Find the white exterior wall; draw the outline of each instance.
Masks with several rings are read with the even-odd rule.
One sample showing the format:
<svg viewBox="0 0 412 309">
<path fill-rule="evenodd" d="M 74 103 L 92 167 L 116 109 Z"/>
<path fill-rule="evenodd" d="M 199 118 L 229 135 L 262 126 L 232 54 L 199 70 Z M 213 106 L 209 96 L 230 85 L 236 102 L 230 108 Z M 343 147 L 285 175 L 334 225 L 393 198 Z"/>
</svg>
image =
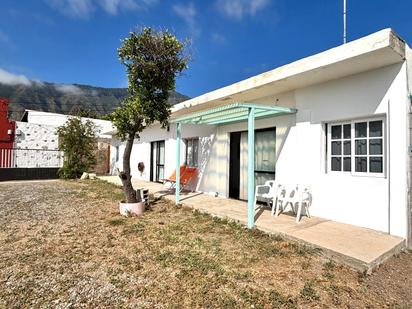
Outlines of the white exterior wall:
<svg viewBox="0 0 412 309">
<path fill-rule="evenodd" d="M 306 147 L 299 161 L 307 160 L 304 164 L 300 164 L 298 182 L 311 183 L 314 197 L 312 211 L 313 215 L 351 224 L 362 226 L 390 233 L 397 236 L 406 237 L 407 179 L 407 107 L 406 74 L 405 65 L 394 65 L 388 67 L 295 91 L 296 105 L 299 111 L 297 115 L 297 145 L 311 144 L 313 147 Z M 367 118 L 375 115 L 385 116 L 387 125 L 386 136 L 386 177 L 360 176 L 354 176 L 346 174 L 326 173 L 325 168 L 324 149 L 325 139 L 322 130 L 322 123 L 360 118 Z M 310 115 L 305 121 L 300 122 L 299 116 L 307 110 Z"/>
<path fill-rule="evenodd" d="M 16 121 L 16 132 L 15 141 L 14 148 L 25 149 L 43 149 L 54 150 L 58 149 L 58 141 L 57 128 L 53 126 L 45 125 L 22 122 Z"/>
<path fill-rule="evenodd" d="M 153 126 L 144 130 L 141 134 L 139 139 L 136 139 L 133 147 L 130 160 L 132 177 L 142 180 L 150 181 L 150 172 L 151 164 L 150 159 L 151 151 L 151 142 L 165 140 L 165 169 L 164 173 L 165 177 L 169 177 L 175 170 L 176 166 L 176 126 L 171 123 L 169 131 L 158 126 Z M 207 163 L 209 157 L 210 141 L 213 137 L 216 127 L 206 126 L 184 125 L 182 130 L 181 155 L 180 163 L 183 164 L 185 160 L 185 145 L 183 140 L 186 138 L 199 137 L 200 141 L 199 146 L 199 168 L 200 166 L 199 178 L 202 178 L 204 167 Z M 116 140 L 112 140 L 111 145 L 111 173 L 115 175 L 118 167 L 122 171 L 122 159 L 125 147 L 125 143 Z M 137 168 L 139 162 L 143 162 L 145 166 L 144 172 L 140 173 Z M 199 186 L 197 185 L 198 181 L 196 181 L 191 188 L 198 190 Z M 118 148 L 118 160 L 116 163 L 116 154 Z"/>
<path fill-rule="evenodd" d="M 12 165 L 15 167 L 60 167 L 62 163 L 62 152 L 58 150 L 58 141 L 57 128 L 53 126 L 21 122 L 16 121 L 16 133 L 14 145 L 15 150 L 13 152 Z"/>
<path fill-rule="evenodd" d="M 310 212 L 315 216 L 386 232 L 406 238 L 407 232 L 407 203 L 408 143 L 408 110 L 406 64 L 402 63 L 304 88 L 268 98 L 256 99 L 256 102 L 277 104 L 285 107 L 297 107 L 298 114 L 257 120 L 255 125 L 256 129 L 276 126 L 277 146 L 276 180 L 282 183 L 293 183 L 306 184 L 312 186 L 313 200 Z M 385 133 L 386 147 L 386 173 L 384 177 L 356 176 L 346 174 L 326 173 L 324 124 L 330 122 L 367 118 L 383 115 L 388 128 Z M 247 122 L 215 127 L 183 126 L 182 137 L 202 137 L 199 161 L 201 168 L 197 189 L 204 192 L 227 197 L 229 184 L 229 132 L 247 130 Z M 133 176 L 149 181 L 150 169 L 150 141 L 166 140 L 166 149 L 165 176 L 169 176 L 175 169 L 175 130 L 172 126 L 169 133 L 154 127 L 144 131 L 140 141 L 136 143 L 132 153 L 132 169 Z M 137 175 L 137 164 L 140 160 L 145 163 L 146 169 L 142 176 Z M 185 152 L 182 146 L 182 163 Z"/>
</svg>

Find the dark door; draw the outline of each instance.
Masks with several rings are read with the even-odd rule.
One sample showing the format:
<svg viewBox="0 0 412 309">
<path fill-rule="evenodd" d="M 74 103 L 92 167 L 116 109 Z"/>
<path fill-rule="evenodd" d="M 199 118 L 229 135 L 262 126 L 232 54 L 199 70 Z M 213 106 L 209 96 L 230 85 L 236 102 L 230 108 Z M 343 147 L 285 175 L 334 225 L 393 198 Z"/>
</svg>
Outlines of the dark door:
<svg viewBox="0 0 412 309">
<path fill-rule="evenodd" d="M 240 150 L 241 132 L 232 132 L 230 135 L 230 155 L 229 178 L 229 198 L 239 199 L 240 189 Z"/>
<path fill-rule="evenodd" d="M 247 200 L 247 187 L 248 183 L 247 164 L 248 164 L 247 157 L 247 131 L 241 132 L 232 132 L 230 136 L 230 162 L 229 171 L 229 197 L 236 199 Z M 276 154 L 276 128 L 268 128 L 266 129 L 260 129 L 255 131 L 255 143 L 254 147 L 255 157 L 254 167 L 255 185 L 262 185 L 268 180 L 275 180 Z"/>
<path fill-rule="evenodd" d="M 164 180 L 164 173 L 165 151 L 165 141 L 157 141 L 151 143 L 151 160 L 150 179 L 151 181 L 160 182 L 163 178 Z"/>
</svg>

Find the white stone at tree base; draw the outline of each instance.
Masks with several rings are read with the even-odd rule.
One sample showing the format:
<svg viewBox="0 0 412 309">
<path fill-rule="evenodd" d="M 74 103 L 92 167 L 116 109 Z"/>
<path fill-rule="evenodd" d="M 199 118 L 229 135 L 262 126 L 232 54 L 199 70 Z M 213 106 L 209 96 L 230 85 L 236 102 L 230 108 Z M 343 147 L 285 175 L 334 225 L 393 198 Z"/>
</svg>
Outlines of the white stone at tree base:
<svg viewBox="0 0 412 309">
<path fill-rule="evenodd" d="M 89 174 L 85 172 L 84 172 L 80 178 L 82 180 L 88 179 L 89 178 Z"/>
</svg>

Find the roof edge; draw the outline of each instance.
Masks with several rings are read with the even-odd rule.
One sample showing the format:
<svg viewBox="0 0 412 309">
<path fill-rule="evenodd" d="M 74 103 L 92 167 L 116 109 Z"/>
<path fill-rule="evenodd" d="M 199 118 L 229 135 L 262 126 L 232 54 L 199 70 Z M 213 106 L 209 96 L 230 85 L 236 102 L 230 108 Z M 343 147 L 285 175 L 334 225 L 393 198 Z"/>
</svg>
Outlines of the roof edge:
<svg viewBox="0 0 412 309">
<path fill-rule="evenodd" d="M 389 48 L 400 56 L 400 61 L 405 58 L 405 41 L 398 36 L 390 27 L 379 31 L 353 41 L 329 49 L 320 53 L 303 58 L 271 70 L 209 92 L 180 103 L 175 105 L 172 109 L 172 114 L 189 107 L 200 105 L 207 102 L 222 99 L 258 87 L 304 73 L 309 71 L 338 63 L 345 60 L 366 54 L 386 48 Z"/>
</svg>

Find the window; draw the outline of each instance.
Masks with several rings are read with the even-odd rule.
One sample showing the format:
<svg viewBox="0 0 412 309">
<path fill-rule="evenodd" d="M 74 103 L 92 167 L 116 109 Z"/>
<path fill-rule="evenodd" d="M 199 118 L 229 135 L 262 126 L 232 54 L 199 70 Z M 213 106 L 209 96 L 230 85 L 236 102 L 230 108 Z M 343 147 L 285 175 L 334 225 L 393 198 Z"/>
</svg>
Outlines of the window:
<svg viewBox="0 0 412 309">
<path fill-rule="evenodd" d="M 119 146 L 116 146 L 116 154 L 115 161 L 118 162 L 119 160 Z"/>
<path fill-rule="evenodd" d="M 262 185 L 268 180 L 275 180 L 276 160 L 276 131 L 273 127 L 273 129 L 264 129 L 255 131 L 255 185 Z"/>
<path fill-rule="evenodd" d="M 356 174 L 370 174 L 383 175 L 384 171 L 384 121 L 381 119 L 375 119 L 373 120 L 351 121 L 333 124 L 329 124 L 327 129 L 328 151 L 328 161 L 329 171 L 336 172 L 346 172 Z"/>
<path fill-rule="evenodd" d="M 198 165 L 198 154 L 199 142 L 199 138 L 191 138 L 185 140 L 186 148 L 186 157 L 185 164 L 190 167 L 197 167 Z"/>
<path fill-rule="evenodd" d="M 331 128 L 331 171 L 351 171 L 351 124 L 344 124 L 342 125 L 332 125 Z"/>
</svg>

